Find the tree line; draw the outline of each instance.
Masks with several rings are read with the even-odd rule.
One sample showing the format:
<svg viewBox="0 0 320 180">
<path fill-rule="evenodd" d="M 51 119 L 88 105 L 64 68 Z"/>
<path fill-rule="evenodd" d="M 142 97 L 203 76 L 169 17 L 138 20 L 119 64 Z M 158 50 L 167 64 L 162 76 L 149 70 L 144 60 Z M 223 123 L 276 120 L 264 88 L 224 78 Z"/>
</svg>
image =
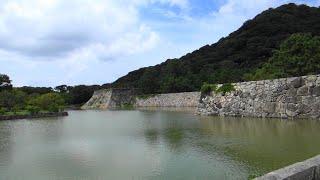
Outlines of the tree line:
<svg viewBox="0 0 320 180">
<path fill-rule="evenodd" d="M 64 110 L 65 106 L 72 105 L 81 105 L 86 102 L 90 99 L 94 91 L 103 88 L 107 88 L 109 84 L 88 86 L 84 85 L 73 86 L 61 85 L 54 87 L 56 88 L 46 87 L 34 87 L 28 86 L 18 87 L 14 87 L 11 80 L 9 76 L 4 74 L 0 74 L 0 114 L 4 114 L 8 115 L 15 114 L 34 114 L 44 112 L 58 112 Z"/>
</svg>

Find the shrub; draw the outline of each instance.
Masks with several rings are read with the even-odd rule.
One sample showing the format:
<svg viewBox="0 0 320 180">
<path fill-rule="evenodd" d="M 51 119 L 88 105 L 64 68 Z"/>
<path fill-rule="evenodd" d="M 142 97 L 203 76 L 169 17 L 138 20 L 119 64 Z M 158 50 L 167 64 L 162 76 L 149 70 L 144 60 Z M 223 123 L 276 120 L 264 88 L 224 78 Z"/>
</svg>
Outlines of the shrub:
<svg viewBox="0 0 320 180">
<path fill-rule="evenodd" d="M 202 86 L 200 91 L 203 93 L 209 93 L 213 91 L 216 92 L 217 90 L 217 85 L 215 84 L 209 84 L 205 82 Z"/>
<path fill-rule="evenodd" d="M 33 106 L 29 105 L 26 107 L 26 111 L 27 109 L 30 113 L 30 114 L 34 115 L 32 114 L 38 114 L 40 112 L 41 108 L 37 106 Z"/>
<path fill-rule="evenodd" d="M 58 106 L 59 110 L 60 111 L 64 111 L 65 107 L 66 106 L 60 106 L 62 105 Z"/>
<path fill-rule="evenodd" d="M 59 112 L 59 107 L 56 105 L 50 105 L 48 109 L 49 112 Z"/>
<path fill-rule="evenodd" d="M 47 93 L 49 94 L 44 94 L 35 98 L 30 100 L 29 103 L 29 104 L 33 106 L 37 106 L 41 108 L 41 110 L 47 110 L 51 112 L 59 112 L 61 108 L 62 111 L 64 106 L 65 105 L 64 100 L 62 96 L 56 93 Z"/>
<path fill-rule="evenodd" d="M 236 90 L 233 84 L 229 83 L 226 83 L 224 84 L 220 87 L 218 88 L 217 92 L 222 92 L 223 95 L 227 93 L 227 92 L 231 92 Z"/>
<path fill-rule="evenodd" d="M 18 106 L 14 106 L 13 109 L 14 114 L 18 114 L 16 113 L 19 112 L 21 109 L 22 108 Z"/>
</svg>

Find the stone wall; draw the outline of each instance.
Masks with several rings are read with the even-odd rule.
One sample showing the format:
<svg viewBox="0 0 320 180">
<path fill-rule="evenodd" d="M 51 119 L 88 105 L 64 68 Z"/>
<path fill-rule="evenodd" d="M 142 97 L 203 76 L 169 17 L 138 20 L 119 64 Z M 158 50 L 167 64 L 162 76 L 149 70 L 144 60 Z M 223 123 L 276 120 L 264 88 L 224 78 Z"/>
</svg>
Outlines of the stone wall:
<svg viewBox="0 0 320 180">
<path fill-rule="evenodd" d="M 81 109 L 105 109 L 121 107 L 128 103 L 132 100 L 132 98 L 139 94 L 139 91 L 136 89 L 104 89 L 95 91 L 90 100 L 81 107 Z"/>
<path fill-rule="evenodd" d="M 109 103 L 111 98 L 112 93 L 112 89 L 104 89 L 100 90 L 94 91 L 93 95 L 89 100 L 89 101 L 84 104 L 81 108 L 82 109 L 104 109 L 108 108 Z"/>
<path fill-rule="evenodd" d="M 137 97 L 135 101 L 134 106 L 139 107 L 197 107 L 199 103 L 200 96 L 200 92 L 185 92 L 183 93 L 178 93 L 160 94 L 156 95 L 148 97 L 149 98 L 141 98 Z"/>
<path fill-rule="evenodd" d="M 111 108 L 123 107 L 124 105 L 131 104 L 132 99 L 141 93 L 136 89 L 116 89 L 115 91 L 114 89 L 110 100 L 109 105 L 108 107 Z"/>
<path fill-rule="evenodd" d="M 284 179 L 297 180 L 320 180 L 320 155 L 302 162 L 299 162 L 294 164 L 275 171 L 269 173 L 261 177 L 256 178 L 255 180 L 280 180 Z"/>
<path fill-rule="evenodd" d="M 212 93 L 208 95 L 202 95 L 197 111 L 198 114 L 210 115 L 233 116 L 271 117 L 286 118 L 320 118 L 320 75 L 313 75 L 311 76 L 307 76 L 270 80 L 243 82 L 234 84 L 236 89 L 236 91 L 223 95 L 220 93 Z"/>
<path fill-rule="evenodd" d="M 200 96 L 200 92 L 171 93 L 167 94 L 162 94 L 146 96 L 139 96 L 140 94 L 139 90 L 135 89 L 104 89 L 102 90 L 95 91 L 93 95 L 89 101 L 80 108 L 83 109 L 105 109 L 121 107 L 125 105 L 130 104 L 136 107 L 197 107 L 199 103 Z"/>
</svg>

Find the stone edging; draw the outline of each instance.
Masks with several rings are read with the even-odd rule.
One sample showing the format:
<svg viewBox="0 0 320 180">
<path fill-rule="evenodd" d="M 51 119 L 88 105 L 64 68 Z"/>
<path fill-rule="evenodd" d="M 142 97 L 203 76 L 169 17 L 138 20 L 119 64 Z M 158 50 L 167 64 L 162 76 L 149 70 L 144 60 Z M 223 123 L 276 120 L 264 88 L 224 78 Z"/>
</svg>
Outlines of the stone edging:
<svg viewBox="0 0 320 180">
<path fill-rule="evenodd" d="M 263 176 L 254 179 L 257 180 L 280 180 L 284 179 L 297 180 L 319 180 L 320 178 L 320 155 L 317 156 L 309 159 L 308 159 L 302 162 L 299 162 L 289 166 L 280 169 L 269 173 Z"/>
</svg>

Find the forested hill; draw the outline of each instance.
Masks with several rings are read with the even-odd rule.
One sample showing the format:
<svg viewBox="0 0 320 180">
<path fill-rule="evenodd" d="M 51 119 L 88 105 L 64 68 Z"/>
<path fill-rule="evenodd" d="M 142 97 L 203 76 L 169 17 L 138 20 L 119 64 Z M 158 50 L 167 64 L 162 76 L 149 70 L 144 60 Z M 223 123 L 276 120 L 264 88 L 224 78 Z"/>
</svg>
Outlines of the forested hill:
<svg viewBox="0 0 320 180">
<path fill-rule="evenodd" d="M 140 88 L 146 93 L 158 93 L 173 92 L 194 91 L 198 90 L 204 82 L 215 83 L 236 82 L 244 80 L 244 74 L 249 73 L 253 73 L 266 62 L 272 55 L 272 51 L 278 48 L 283 41 L 292 34 L 301 32 L 310 33 L 314 36 L 320 34 L 320 8 L 310 7 L 303 5 L 296 5 L 291 3 L 274 9 L 271 8 L 258 15 L 253 19 L 246 22 L 237 30 L 225 38 L 220 39 L 217 43 L 211 45 L 207 45 L 178 59 L 170 59 L 158 65 L 139 69 L 131 72 L 115 81 L 111 86 L 116 87 L 131 87 Z"/>
</svg>

